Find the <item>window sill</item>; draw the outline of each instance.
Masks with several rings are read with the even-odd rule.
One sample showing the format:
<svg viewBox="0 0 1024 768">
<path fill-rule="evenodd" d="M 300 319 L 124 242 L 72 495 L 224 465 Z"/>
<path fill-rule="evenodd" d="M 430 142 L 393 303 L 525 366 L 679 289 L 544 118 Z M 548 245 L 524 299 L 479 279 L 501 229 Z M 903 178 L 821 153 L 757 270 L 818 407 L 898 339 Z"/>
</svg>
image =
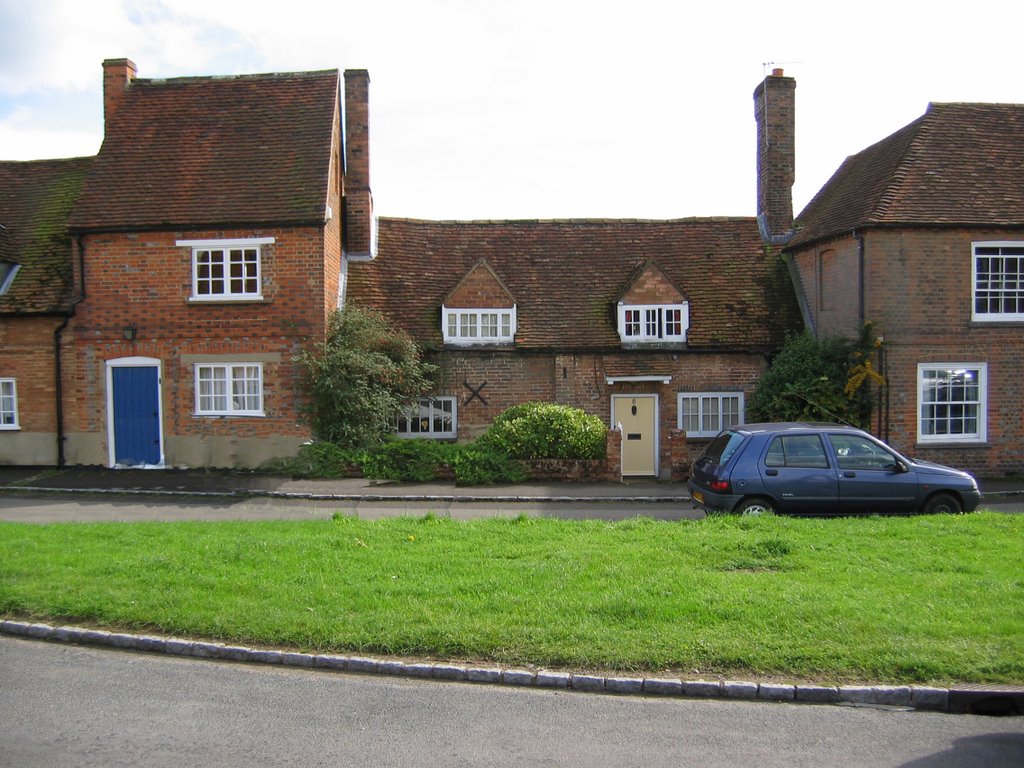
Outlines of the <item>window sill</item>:
<svg viewBox="0 0 1024 768">
<path fill-rule="evenodd" d="M 192 416 L 197 419 L 230 419 L 253 418 L 266 418 L 266 413 L 193 413 Z"/>
<path fill-rule="evenodd" d="M 922 441 L 918 440 L 915 444 L 915 448 L 920 450 L 935 449 L 985 449 L 993 447 L 988 441 L 966 441 L 962 440 L 928 441 Z"/>
<path fill-rule="evenodd" d="M 622 340 L 621 347 L 626 350 L 649 350 L 653 349 L 670 350 L 681 350 L 686 348 L 686 340 L 677 341 L 655 340 L 648 341 L 630 340 Z"/>
<path fill-rule="evenodd" d="M 191 296 L 186 299 L 186 303 L 190 305 L 229 304 L 261 304 L 272 303 L 272 299 L 265 297 L 223 297 L 219 296 L 211 298 L 202 298 Z"/>
</svg>

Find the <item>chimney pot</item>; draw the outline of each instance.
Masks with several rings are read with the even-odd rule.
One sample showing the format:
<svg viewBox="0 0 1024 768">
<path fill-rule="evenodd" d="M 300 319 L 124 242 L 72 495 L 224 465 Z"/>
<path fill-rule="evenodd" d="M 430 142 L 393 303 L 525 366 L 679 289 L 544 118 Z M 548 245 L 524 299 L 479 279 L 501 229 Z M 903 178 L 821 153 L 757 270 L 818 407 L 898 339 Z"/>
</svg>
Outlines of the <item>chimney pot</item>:
<svg viewBox="0 0 1024 768">
<path fill-rule="evenodd" d="M 772 77 L 784 77 L 784 72 L 783 68 L 774 68 L 772 71 Z"/>
</svg>

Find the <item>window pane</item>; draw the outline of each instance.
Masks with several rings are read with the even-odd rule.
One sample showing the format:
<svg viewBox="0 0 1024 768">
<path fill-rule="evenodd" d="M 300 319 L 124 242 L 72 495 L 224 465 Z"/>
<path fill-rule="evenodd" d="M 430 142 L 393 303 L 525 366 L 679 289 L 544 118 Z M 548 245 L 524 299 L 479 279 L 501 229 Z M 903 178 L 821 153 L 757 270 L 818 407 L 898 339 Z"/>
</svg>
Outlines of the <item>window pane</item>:
<svg viewBox="0 0 1024 768">
<path fill-rule="evenodd" d="M 649 337 L 656 338 L 661 336 L 660 330 L 659 313 L 659 309 L 647 309 L 645 312 L 645 335 Z"/>
<path fill-rule="evenodd" d="M 976 314 L 1005 315 L 1017 315 L 1024 314 L 1024 283 L 1021 276 L 1024 271 L 1024 246 L 975 246 L 975 265 L 974 310 Z"/>
<path fill-rule="evenodd" d="M 978 369 L 931 369 L 922 371 L 921 405 L 921 434 L 928 436 L 962 436 L 979 434 L 979 413 L 981 402 L 980 373 Z"/>
<path fill-rule="evenodd" d="M 16 405 L 15 382 L 11 380 L 0 381 L 0 425 L 5 426 L 14 426 L 16 423 Z"/>
<path fill-rule="evenodd" d="M 700 432 L 699 397 L 685 396 L 680 398 L 681 422 L 682 429 L 690 433 Z"/>
<path fill-rule="evenodd" d="M 640 310 L 630 309 L 624 310 L 624 332 L 626 336 L 640 336 Z"/>
<path fill-rule="evenodd" d="M 682 335 L 681 309 L 665 309 L 665 336 L 678 336 Z"/>
</svg>

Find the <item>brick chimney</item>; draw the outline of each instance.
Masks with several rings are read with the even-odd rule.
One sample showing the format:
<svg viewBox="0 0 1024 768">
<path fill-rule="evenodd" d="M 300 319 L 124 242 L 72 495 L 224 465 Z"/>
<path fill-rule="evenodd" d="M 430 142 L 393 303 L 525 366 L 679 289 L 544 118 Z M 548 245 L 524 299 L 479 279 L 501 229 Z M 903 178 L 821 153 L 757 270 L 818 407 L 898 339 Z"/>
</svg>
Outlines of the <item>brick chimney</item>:
<svg viewBox="0 0 1024 768">
<path fill-rule="evenodd" d="M 757 127 L 757 214 L 763 240 L 771 242 L 785 242 L 792 234 L 793 219 L 792 188 L 795 177 L 795 79 L 784 76 L 782 68 L 776 68 L 754 90 L 755 116 Z"/>
<path fill-rule="evenodd" d="M 343 232 L 344 252 L 351 258 L 373 258 L 375 254 L 375 236 L 369 174 L 368 94 L 369 86 L 369 76 L 367 70 L 344 70 L 345 130 L 345 159 L 343 216 Z"/>
<path fill-rule="evenodd" d="M 124 102 L 125 94 L 132 81 L 136 78 L 137 68 L 134 62 L 126 58 L 110 59 L 103 61 L 103 89 L 104 111 L 104 126 L 109 125 L 112 117 Z"/>
</svg>

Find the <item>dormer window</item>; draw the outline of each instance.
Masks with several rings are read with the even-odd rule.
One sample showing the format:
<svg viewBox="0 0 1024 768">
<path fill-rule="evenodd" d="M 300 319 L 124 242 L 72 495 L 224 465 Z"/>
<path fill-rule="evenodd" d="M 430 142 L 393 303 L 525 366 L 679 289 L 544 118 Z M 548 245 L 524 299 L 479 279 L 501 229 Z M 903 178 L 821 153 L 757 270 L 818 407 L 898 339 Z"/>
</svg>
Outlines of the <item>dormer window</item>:
<svg viewBox="0 0 1024 768">
<path fill-rule="evenodd" d="M 674 305 L 630 305 L 622 303 L 618 304 L 618 331 L 623 344 L 669 342 L 674 343 L 685 342 L 689 324 L 688 303 Z"/>
<path fill-rule="evenodd" d="M 445 343 L 457 345 L 508 344 L 513 343 L 516 329 L 516 306 L 508 308 L 451 308 L 442 306 L 442 326 Z"/>
</svg>

